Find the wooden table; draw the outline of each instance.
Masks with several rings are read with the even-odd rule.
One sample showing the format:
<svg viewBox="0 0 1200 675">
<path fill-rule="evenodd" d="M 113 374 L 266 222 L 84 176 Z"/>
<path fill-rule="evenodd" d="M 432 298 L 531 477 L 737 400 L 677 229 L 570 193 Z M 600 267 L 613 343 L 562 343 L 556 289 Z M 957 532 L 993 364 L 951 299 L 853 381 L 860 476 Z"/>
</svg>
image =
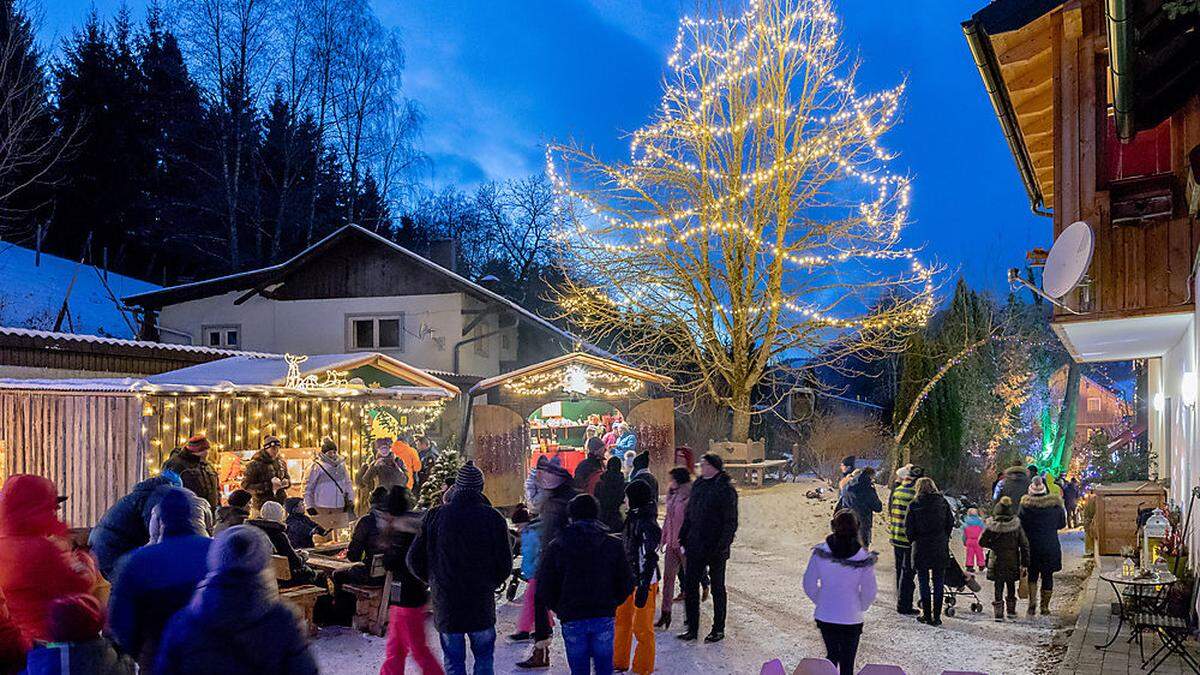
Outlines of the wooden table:
<svg viewBox="0 0 1200 675">
<path fill-rule="evenodd" d="M 346 570 L 354 567 L 357 563 L 341 558 L 315 553 L 310 553 L 307 560 L 308 565 L 316 570 L 326 572 L 331 578 L 333 573 Z"/>
</svg>

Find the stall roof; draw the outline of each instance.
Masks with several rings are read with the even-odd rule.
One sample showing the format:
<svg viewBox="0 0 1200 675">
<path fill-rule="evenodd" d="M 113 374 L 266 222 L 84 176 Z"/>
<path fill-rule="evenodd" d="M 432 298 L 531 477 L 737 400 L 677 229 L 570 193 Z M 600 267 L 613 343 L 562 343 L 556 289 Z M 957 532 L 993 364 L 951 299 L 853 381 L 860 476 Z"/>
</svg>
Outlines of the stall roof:
<svg viewBox="0 0 1200 675">
<path fill-rule="evenodd" d="M 283 356 L 238 356 L 188 367 L 152 376 L 145 379 L 119 378 L 35 380 L 31 379 L 0 379 L 0 389 L 73 392 L 148 393 L 234 393 L 321 396 L 367 396 L 377 398 L 415 398 L 420 399 L 451 398 L 461 393 L 457 387 L 423 371 L 383 354 L 368 353 L 319 355 L 309 357 L 300 368 L 300 376 L 314 375 L 331 370 L 348 370 L 369 365 L 412 382 L 414 386 L 369 387 L 355 386 L 303 389 L 285 387 L 288 365 Z"/>
<path fill-rule="evenodd" d="M 515 378 L 545 372 L 571 364 L 580 364 L 616 373 L 640 380 L 665 386 L 674 382 L 671 378 L 629 366 L 619 362 L 582 352 L 573 352 L 483 380 L 472 388 L 472 392 L 478 392 L 493 388 Z"/>
</svg>

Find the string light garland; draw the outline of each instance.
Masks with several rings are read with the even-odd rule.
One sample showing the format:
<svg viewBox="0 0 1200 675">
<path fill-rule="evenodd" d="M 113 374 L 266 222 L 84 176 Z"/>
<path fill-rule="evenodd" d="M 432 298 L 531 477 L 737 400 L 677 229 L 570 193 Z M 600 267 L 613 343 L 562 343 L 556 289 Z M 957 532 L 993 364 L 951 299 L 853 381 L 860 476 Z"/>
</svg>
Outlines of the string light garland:
<svg viewBox="0 0 1200 675">
<path fill-rule="evenodd" d="M 519 396 L 530 397 L 541 397 L 553 394 L 573 394 L 581 396 L 596 396 L 608 398 L 621 398 L 633 395 L 643 390 L 645 383 L 638 379 L 620 374 L 587 367 L 577 364 L 573 364 L 541 373 L 532 373 L 515 378 L 503 384 L 502 389 Z"/>
</svg>

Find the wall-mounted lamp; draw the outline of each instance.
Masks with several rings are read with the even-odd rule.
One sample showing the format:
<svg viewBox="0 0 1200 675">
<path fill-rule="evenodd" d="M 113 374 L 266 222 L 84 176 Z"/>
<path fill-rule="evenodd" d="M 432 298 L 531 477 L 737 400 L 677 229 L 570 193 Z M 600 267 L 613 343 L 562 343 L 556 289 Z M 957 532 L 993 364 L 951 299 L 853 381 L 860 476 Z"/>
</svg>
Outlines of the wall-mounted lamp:
<svg viewBox="0 0 1200 675">
<path fill-rule="evenodd" d="M 1197 400 L 1197 374 L 1190 371 L 1183 373 L 1181 380 L 1181 395 L 1183 403 L 1190 408 L 1195 405 Z"/>
<path fill-rule="evenodd" d="M 1165 409 L 1165 398 L 1162 392 L 1157 392 L 1153 395 L 1152 404 L 1154 411 L 1161 412 Z"/>
</svg>

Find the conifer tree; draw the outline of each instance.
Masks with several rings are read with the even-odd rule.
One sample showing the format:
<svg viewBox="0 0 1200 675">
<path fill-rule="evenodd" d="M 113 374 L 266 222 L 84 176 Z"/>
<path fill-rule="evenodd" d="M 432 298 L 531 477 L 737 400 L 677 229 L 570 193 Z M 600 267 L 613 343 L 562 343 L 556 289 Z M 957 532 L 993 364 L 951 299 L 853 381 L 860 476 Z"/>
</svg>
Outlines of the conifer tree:
<svg viewBox="0 0 1200 675">
<path fill-rule="evenodd" d="M 421 487 L 418 504 L 422 508 L 428 509 L 441 504 L 443 496 L 447 488 L 454 480 L 458 471 L 464 463 L 458 451 L 451 449 L 446 449 L 441 451 L 431 466 L 428 477 Z"/>
</svg>

